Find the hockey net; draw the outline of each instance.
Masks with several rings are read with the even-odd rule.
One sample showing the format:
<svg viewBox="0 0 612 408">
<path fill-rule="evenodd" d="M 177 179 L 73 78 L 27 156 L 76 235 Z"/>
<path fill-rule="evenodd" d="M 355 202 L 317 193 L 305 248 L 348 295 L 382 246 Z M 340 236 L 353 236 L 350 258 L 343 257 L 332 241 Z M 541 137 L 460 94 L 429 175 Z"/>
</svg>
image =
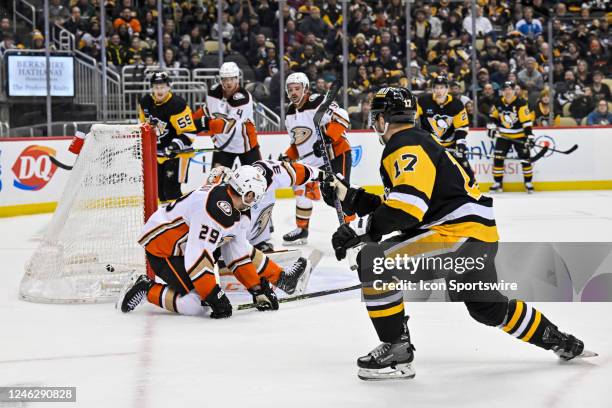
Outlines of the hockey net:
<svg viewBox="0 0 612 408">
<path fill-rule="evenodd" d="M 51 303 L 84 303 L 113 301 L 128 278 L 135 272 L 145 273 L 146 267 L 144 251 L 137 242 L 146 216 L 153 212 L 157 204 L 156 155 L 156 136 L 148 126 L 132 125 L 94 125 L 81 150 L 53 217 L 37 249 L 27 264 L 20 288 L 20 297 L 29 301 Z"/>
</svg>

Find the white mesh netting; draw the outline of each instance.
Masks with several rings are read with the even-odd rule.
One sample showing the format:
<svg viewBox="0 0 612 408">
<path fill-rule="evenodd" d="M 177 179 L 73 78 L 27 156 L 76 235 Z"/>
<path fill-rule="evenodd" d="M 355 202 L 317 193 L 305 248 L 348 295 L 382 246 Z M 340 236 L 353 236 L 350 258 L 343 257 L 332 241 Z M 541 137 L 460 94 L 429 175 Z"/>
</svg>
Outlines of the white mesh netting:
<svg viewBox="0 0 612 408">
<path fill-rule="evenodd" d="M 58 303 L 89 302 L 108 302 L 114 300 L 126 279 L 135 271 L 145 273 L 145 254 L 137 241 L 143 225 L 143 207 L 144 199 L 141 131 L 139 125 L 94 125 L 75 164 L 57 208 L 40 244 L 27 265 L 20 287 L 20 295 L 24 300 Z"/>
</svg>

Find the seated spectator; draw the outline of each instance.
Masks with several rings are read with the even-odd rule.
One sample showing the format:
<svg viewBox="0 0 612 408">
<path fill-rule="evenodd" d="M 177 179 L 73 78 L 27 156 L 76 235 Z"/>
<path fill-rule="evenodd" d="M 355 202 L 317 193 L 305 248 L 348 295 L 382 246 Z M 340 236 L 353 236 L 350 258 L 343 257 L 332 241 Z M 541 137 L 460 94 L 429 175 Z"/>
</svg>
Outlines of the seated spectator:
<svg viewBox="0 0 612 408">
<path fill-rule="evenodd" d="M 478 108 L 479 112 L 483 114 L 488 116 L 492 107 L 498 96 L 496 91 L 491 83 L 487 83 L 483 86 L 482 93 L 478 95 Z"/>
<path fill-rule="evenodd" d="M 490 76 L 491 81 L 496 84 L 497 84 L 498 88 L 500 88 L 504 82 L 508 80 L 509 71 L 509 67 L 508 63 L 504 62 L 500 62 L 497 66 L 497 68 L 494 73 Z"/>
<path fill-rule="evenodd" d="M 472 100 L 467 96 L 463 94 L 460 86 L 458 82 L 456 81 L 450 81 L 449 84 L 449 93 L 453 98 L 461 101 L 464 105 L 464 106 L 469 102 Z"/>
<path fill-rule="evenodd" d="M 586 61 L 582 59 L 577 61 L 575 73 L 576 80 L 582 87 L 591 86 L 592 80 Z"/>
<path fill-rule="evenodd" d="M 591 87 L 593 92 L 594 97 L 596 100 L 603 99 L 608 102 L 612 102 L 612 97 L 610 89 L 608 85 L 602 82 L 603 78 L 604 78 L 603 74 L 600 70 L 596 70 L 593 74 L 593 82 Z"/>
<path fill-rule="evenodd" d="M 130 29 L 128 25 L 126 24 L 121 24 L 116 31 L 118 34 L 120 38 L 121 44 L 127 49 L 130 45 L 130 43 L 131 35 L 129 31 Z"/>
<path fill-rule="evenodd" d="M 269 0 L 259 0 L 256 9 L 256 14 L 258 17 L 260 24 L 265 27 L 270 27 L 273 25 L 275 16 L 275 9 L 271 5 Z"/>
<path fill-rule="evenodd" d="M 555 85 L 555 104 L 560 112 L 567 104 L 571 104 L 574 100 L 577 94 L 580 94 L 584 93 L 584 89 L 576 82 L 574 73 L 570 70 L 566 70 L 564 77 L 564 80 L 559 82 Z"/>
<path fill-rule="evenodd" d="M 358 130 L 365 129 L 369 129 L 369 118 L 371 106 L 371 101 L 367 98 L 362 100 L 360 107 L 360 111 L 349 114 L 350 121 L 351 125 L 351 129 Z"/>
<path fill-rule="evenodd" d="M 585 87 L 583 92 L 576 93 L 574 99 L 571 103 L 569 110 L 572 117 L 578 122 L 579 122 L 591 112 L 595 107 L 595 101 L 592 95 L 592 91 L 590 87 Z"/>
<path fill-rule="evenodd" d="M 359 26 L 358 32 L 364 35 L 366 39 L 366 42 L 371 46 L 374 39 L 378 33 L 376 29 L 372 27 L 371 22 L 368 17 L 361 19 Z"/>
<path fill-rule="evenodd" d="M 528 57 L 526 60 L 525 68 L 517 73 L 517 77 L 519 85 L 528 92 L 530 99 L 535 99 L 539 94 L 544 87 L 544 80 L 542 75 L 536 68 L 536 60 L 532 57 Z"/>
<path fill-rule="evenodd" d="M 170 69 L 175 68 L 179 68 L 181 64 L 177 61 L 175 53 L 173 49 L 172 48 L 168 48 L 164 50 L 163 57 L 163 67 Z"/>
<path fill-rule="evenodd" d="M 442 33 L 442 23 L 440 19 L 433 14 L 432 10 L 430 5 L 426 4 L 423 6 L 423 10 L 429 23 L 431 27 L 431 38 L 438 38 Z"/>
<path fill-rule="evenodd" d="M 179 46 L 178 52 L 176 55 L 176 59 L 179 63 L 181 67 L 187 67 L 191 58 L 191 55 L 193 51 L 191 45 L 191 39 L 189 35 L 184 35 L 181 39 Z"/>
<path fill-rule="evenodd" d="M 523 11 L 523 19 L 519 20 L 516 24 L 516 30 L 520 32 L 525 36 L 529 38 L 534 38 L 543 32 L 542 23 L 537 19 L 533 18 L 534 10 L 530 7 L 525 7 Z"/>
<path fill-rule="evenodd" d="M 313 65 L 316 67 L 317 71 L 324 69 L 329 62 L 326 58 L 321 55 L 317 55 L 315 52 L 314 45 L 306 44 L 301 52 L 296 59 L 300 70 L 306 70 L 308 66 Z"/>
<path fill-rule="evenodd" d="M 251 66 L 257 66 L 261 60 L 267 58 L 266 44 L 266 40 L 265 35 L 260 33 L 255 36 L 255 43 L 251 46 L 249 51 L 246 56 Z"/>
<path fill-rule="evenodd" d="M 232 51 L 236 52 L 245 56 L 249 51 L 252 41 L 249 23 L 244 20 L 240 24 L 238 30 L 234 31 L 234 33 L 231 41 L 231 45 Z M 265 35 L 264 37 L 264 43 L 265 41 Z"/>
<path fill-rule="evenodd" d="M 301 47 L 304 41 L 305 35 L 301 32 L 296 30 L 296 24 L 294 20 L 289 20 L 286 22 L 285 29 L 284 40 L 285 46 L 291 46 L 297 49 Z"/>
<path fill-rule="evenodd" d="M 354 65 L 368 64 L 369 62 L 374 60 L 374 57 L 366 41 L 365 34 L 360 33 L 355 36 L 354 42 L 349 49 L 349 62 Z"/>
<path fill-rule="evenodd" d="M 397 58 L 391 54 L 390 46 L 384 46 L 380 48 L 380 53 L 376 57 L 376 63 L 382 66 L 388 76 L 398 76 L 402 74 L 403 66 L 401 62 Z"/>
<path fill-rule="evenodd" d="M 427 80 L 423 74 L 421 70 L 417 61 L 412 60 L 410 70 L 410 79 L 412 90 L 424 90 L 427 85 Z"/>
<path fill-rule="evenodd" d="M 143 59 L 142 55 L 143 53 L 143 49 L 141 41 L 139 35 L 134 35 L 131 40 L 130 47 L 126 50 L 125 59 L 125 63 L 128 65 L 137 65 L 139 61 Z"/>
<path fill-rule="evenodd" d="M 109 43 L 106 48 L 107 60 L 109 67 L 113 67 L 118 70 L 125 62 L 126 51 L 125 47 L 121 44 L 121 40 L 119 34 L 115 32 L 111 35 Z"/>
<path fill-rule="evenodd" d="M 326 34 L 327 27 L 321 18 L 320 8 L 313 6 L 302 20 L 299 25 L 299 31 L 307 33 L 310 32 L 314 34 L 318 38 L 323 38 Z"/>
<path fill-rule="evenodd" d="M 402 50 L 400 50 L 399 44 L 393 41 L 391 33 L 388 29 L 381 30 L 380 35 L 376 37 L 374 42 L 375 46 L 376 52 L 379 52 L 382 46 L 388 46 L 390 49 L 393 56 L 400 58 L 403 54 Z"/>
<path fill-rule="evenodd" d="M 266 47 L 266 57 L 260 61 L 260 63 L 255 67 L 255 71 L 256 77 L 258 81 L 263 82 L 268 78 L 271 78 L 279 69 L 277 52 L 275 47 Z"/>
<path fill-rule="evenodd" d="M 534 120 L 534 126 L 552 126 L 558 124 L 559 119 L 560 117 L 558 113 L 554 113 L 553 123 L 550 122 L 550 112 L 553 108 L 553 104 L 551 102 L 550 93 L 548 88 L 544 88 L 540 93 L 534 107 L 532 109 Z"/>
<path fill-rule="evenodd" d="M 201 61 L 201 57 L 200 53 L 194 51 L 191 55 L 188 67 L 191 70 L 201 68 L 206 68 L 202 62 Z"/>
<path fill-rule="evenodd" d="M 376 91 L 381 88 L 385 87 L 389 85 L 388 80 L 383 67 L 380 65 L 376 65 L 373 70 L 370 80 L 372 90 Z"/>
<path fill-rule="evenodd" d="M 608 125 L 612 124 L 612 113 L 609 112 L 608 107 L 608 103 L 604 100 L 599 100 L 597 104 L 597 108 L 593 111 L 587 116 L 587 125 Z"/>
<path fill-rule="evenodd" d="M 451 39 L 458 38 L 462 31 L 462 27 L 461 18 L 455 11 L 449 14 L 448 19 L 444 21 L 442 26 L 443 32 L 447 34 Z"/>
<path fill-rule="evenodd" d="M 157 22 L 154 18 L 152 12 L 148 11 L 145 14 L 142 26 L 141 27 L 141 34 L 143 39 L 147 41 L 150 40 L 157 40 Z"/>
<path fill-rule="evenodd" d="M 204 40 L 201 34 L 200 28 L 198 25 L 194 25 L 191 29 L 189 35 L 191 43 L 192 52 L 196 52 L 202 55 L 205 50 L 204 44 Z"/>
<path fill-rule="evenodd" d="M 81 12 L 80 8 L 75 6 L 71 10 L 71 15 L 69 19 L 64 22 L 64 28 L 76 36 L 77 42 L 81 36 L 87 29 L 87 23 L 81 17 Z"/>
<path fill-rule="evenodd" d="M 323 7 L 323 16 L 322 20 L 327 25 L 330 30 L 342 25 L 342 7 L 337 0 L 328 0 Z"/>
<path fill-rule="evenodd" d="M 222 41 L 226 44 L 230 42 L 232 38 L 234 30 L 234 26 L 229 22 L 229 13 L 227 9 L 222 12 L 222 22 L 221 29 L 220 29 L 217 21 L 212 26 L 210 35 L 213 40 L 219 40 L 219 32 L 221 32 Z"/>
<path fill-rule="evenodd" d="M 9 32 L 6 32 L 3 37 L 2 43 L 1 41 L 0 44 L 0 57 L 2 57 L 7 50 L 16 49 L 17 49 L 17 46 L 15 45 L 14 38 L 13 34 Z"/>
<path fill-rule="evenodd" d="M 483 127 L 487 124 L 488 120 L 488 116 L 486 116 L 479 112 L 476 112 L 476 123 L 474 120 L 474 104 L 472 100 L 468 100 L 465 105 L 466 112 L 468 116 L 469 128 L 479 127 Z"/>
<path fill-rule="evenodd" d="M 358 68 L 354 79 L 350 82 L 349 89 L 349 96 L 356 97 L 368 92 L 370 88 L 370 83 L 368 73 L 366 66 L 362 64 Z"/>
<path fill-rule="evenodd" d="M 480 5 L 476 7 L 477 11 L 476 24 L 475 23 L 477 37 L 481 37 L 489 33 L 493 30 L 492 24 L 488 18 L 483 16 L 483 9 Z M 472 36 L 472 22 L 471 7 L 470 12 L 464 19 L 462 25 L 464 30 Z"/>
<path fill-rule="evenodd" d="M 140 33 L 142 29 L 141 25 L 138 19 L 134 18 L 134 14 L 130 8 L 125 8 L 122 12 L 119 18 L 115 19 L 113 23 L 113 27 L 116 31 L 121 25 L 128 25 L 130 35 L 136 32 Z"/>
<path fill-rule="evenodd" d="M 589 48 L 586 59 L 589 66 L 592 70 L 600 70 L 603 72 L 610 72 L 610 53 L 607 48 L 604 48 L 601 43 L 597 38 L 592 38 L 589 44 Z"/>
<path fill-rule="evenodd" d="M 62 4 L 62 0 L 51 0 L 51 4 L 49 6 L 49 18 L 51 22 L 61 25 L 70 17 L 70 12 L 68 8 Z"/>
</svg>

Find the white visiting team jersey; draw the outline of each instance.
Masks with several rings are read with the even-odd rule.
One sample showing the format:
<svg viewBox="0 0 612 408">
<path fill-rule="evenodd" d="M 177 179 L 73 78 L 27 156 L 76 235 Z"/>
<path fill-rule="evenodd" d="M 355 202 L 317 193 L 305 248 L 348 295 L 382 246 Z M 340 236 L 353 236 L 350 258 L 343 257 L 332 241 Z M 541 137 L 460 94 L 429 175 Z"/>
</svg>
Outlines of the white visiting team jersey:
<svg viewBox="0 0 612 408">
<path fill-rule="evenodd" d="M 223 259 L 228 263 L 244 258 L 244 262 L 250 262 L 249 256 L 253 247 L 245 240 L 250 222 L 248 215 L 233 208 L 225 183 L 218 185 L 206 185 L 178 199 L 169 205 L 158 209 L 146 222 L 139 243 L 146 247 L 147 251 L 158 257 L 167 257 L 184 255 L 186 269 L 193 281 L 203 274 L 213 272 L 213 252 L 220 247 Z"/>
<path fill-rule="evenodd" d="M 227 128 L 227 132 L 213 135 L 212 137 L 215 147 L 223 151 L 231 153 L 245 153 L 257 145 L 254 125 L 253 108 L 253 99 L 249 92 L 241 88 L 228 100 L 223 96 L 222 86 L 218 83 L 208 91 L 206 98 L 206 106 L 205 108 L 207 116 L 216 117 L 223 117 L 230 122 Z"/>
<path fill-rule="evenodd" d="M 300 162 L 315 167 L 321 167 L 323 164 L 323 159 L 313 155 L 313 145 L 318 139 L 314 123 L 314 116 L 318 108 L 325 101 L 325 95 L 313 94 L 300 109 L 296 109 L 292 103 L 288 110 L 285 119 L 285 125 L 290 137 L 290 143 L 296 147 Z M 323 128 L 331 122 L 335 121 L 343 125 L 346 129 L 350 128 L 350 122 L 348 112 L 333 101 L 323 117 L 321 124 Z"/>
<path fill-rule="evenodd" d="M 262 199 L 255 204 L 251 209 L 251 215 L 250 230 L 248 234 L 248 240 L 253 246 L 270 238 L 270 221 L 273 207 L 275 203 L 275 190 L 281 188 L 288 188 L 314 181 L 318 176 L 320 170 L 298 163 L 292 163 L 269 160 L 261 160 L 253 163 L 252 165 L 261 169 L 267 182 L 267 189 Z"/>
</svg>

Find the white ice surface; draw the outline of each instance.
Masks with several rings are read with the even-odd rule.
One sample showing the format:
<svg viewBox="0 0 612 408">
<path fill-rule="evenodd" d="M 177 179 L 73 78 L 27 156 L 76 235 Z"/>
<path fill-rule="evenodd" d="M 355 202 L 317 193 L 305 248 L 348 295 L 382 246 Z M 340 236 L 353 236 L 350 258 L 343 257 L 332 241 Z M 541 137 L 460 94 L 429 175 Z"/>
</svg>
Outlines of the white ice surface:
<svg viewBox="0 0 612 408">
<path fill-rule="evenodd" d="M 612 303 L 541 303 L 535 305 L 563 329 L 580 336 L 589 349 L 599 352 L 599 358 L 562 364 L 553 355 L 472 320 L 462 304 L 438 303 L 407 303 L 412 338 L 416 348 L 416 379 L 402 382 L 366 383 L 356 378 L 355 359 L 379 343 L 357 293 L 283 305 L 278 313 L 238 312 L 229 320 L 215 321 L 202 317 L 174 316 L 146 303 L 127 316 L 119 313 L 110 305 L 45 305 L 19 301 L 16 295 L 24 264 L 37 244 L 32 238 L 40 234 L 51 215 L 0 219 L 0 254 L 3 264 L 0 291 L 0 386 L 15 385 L 77 386 L 77 404 L 51 404 L 70 407 L 310 407 L 611 407 L 610 385 L 612 381 Z M 503 241 L 612 241 L 612 191 L 588 192 L 538 193 L 529 197 L 523 194 L 505 194 L 496 199 L 496 214 Z M 336 225 L 333 210 L 316 205 L 309 244 L 327 253 L 316 272 L 319 277 L 351 273 L 333 258 L 328 240 Z M 277 238 L 293 227 L 293 200 L 283 200 L 278 203 L 274 216 Z"/>
</svg>

